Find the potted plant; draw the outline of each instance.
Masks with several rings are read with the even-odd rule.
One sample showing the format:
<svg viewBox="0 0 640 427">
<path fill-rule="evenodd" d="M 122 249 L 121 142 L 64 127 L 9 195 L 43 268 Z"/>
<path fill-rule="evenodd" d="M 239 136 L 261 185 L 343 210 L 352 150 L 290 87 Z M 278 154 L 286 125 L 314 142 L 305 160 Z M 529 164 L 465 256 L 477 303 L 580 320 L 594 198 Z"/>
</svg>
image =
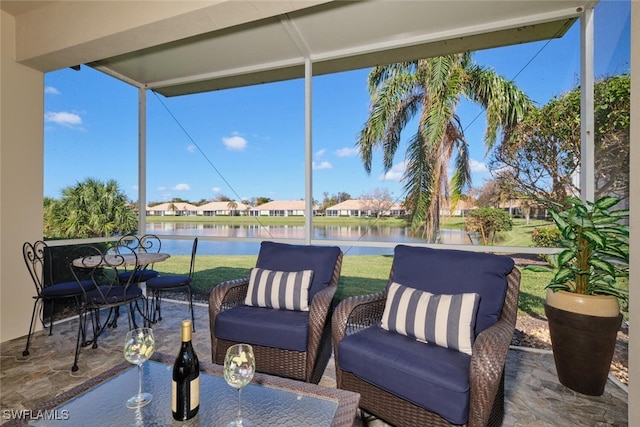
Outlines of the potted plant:
<svg viewBox="0 0 640 427">
<path fill-rule="evenodd" d="M 562 236 L 560 246 L 563 250 L 546 258 L 556 274 L 548 285 L 545 312 L 548 319 L 554 357 L 560 383 L 583 394 L 598 396 L 604 392 L 622 318 L 619 306 L 619 300 L 627 302 L 629 292 L 618 287 L 618 278 L 628 277 L 629 243 L 628 210 L 614 209 L 620 200 L 615 197 L 606 196 L 594 202 L 585 201 L 573 196 L 566 200 L 568 208 L 564 209 L 559 205 L 549 211 Z"/>
</svg>

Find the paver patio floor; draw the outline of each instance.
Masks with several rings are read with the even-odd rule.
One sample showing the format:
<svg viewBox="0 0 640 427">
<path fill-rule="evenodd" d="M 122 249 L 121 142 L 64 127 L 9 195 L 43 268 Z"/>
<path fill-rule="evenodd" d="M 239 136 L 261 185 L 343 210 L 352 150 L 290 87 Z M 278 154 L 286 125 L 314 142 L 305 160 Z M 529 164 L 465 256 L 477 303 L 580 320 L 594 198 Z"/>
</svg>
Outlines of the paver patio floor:
<svg viewBox="0 0 640 427">
<path fill-rule="evenodd" d="M 32 409 L 60 393 L 70 389 L 124 361 L 122 347 L 127 328 L 126 317 L 121 319 L 119 328 L 107 330 L 100 338 L 98 349 L 86 348 L 81 349 L 78 372 L 71 372 L 77 331 L 77 320 L 73 319 L 54 325 L 53 336 L 41 330 L 33 336 L 28 358 L 22 356 L 26 341 L 24 337 L 0 343 L 0 409 L 2 413 L 1 423 L 6 421 L 7 410 Z M 625 387 L 611 378 L 607 384 L 604 395 L 599 397 L 584 396 L 561 385 L 557 380 L 552 354 L 547 351 L 535 351 L 513 348 L 508 353 L 505 383 L 505 426 L 627 426 L 628 395 Z M 189 318 L 188 306 L 182 303 L 163 300 L 163 319 L 153 327 L 157 342 L 157 351 L 170 354 L 177 354 L 180 344 L 180 321 Z M 209 326 L 207 305 L 197 304 L 195 308 L 196 314 L 196 331 L 193 335 L 193 340 L 198 357 L 202 360 L 211 361 Z M 335 368 L 331 359 L 320 384 L 335 388 Z M 385 426 L 379 421 L 370 422 L 370 426 Z M 355 425 L 362 425 L 358 417 Z M 132 383 L 132 392 L 138 386 Z"/>
</svg>

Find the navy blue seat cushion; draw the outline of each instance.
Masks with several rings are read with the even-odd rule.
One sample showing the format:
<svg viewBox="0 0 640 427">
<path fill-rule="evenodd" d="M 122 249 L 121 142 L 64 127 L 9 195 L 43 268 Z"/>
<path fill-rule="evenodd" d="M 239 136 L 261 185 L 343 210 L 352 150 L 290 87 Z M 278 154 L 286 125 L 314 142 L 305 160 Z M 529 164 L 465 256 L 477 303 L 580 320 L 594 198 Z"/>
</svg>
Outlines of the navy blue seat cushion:
<svg viewBox="0 0 640 427">
<path fill-rule="evenodd" d="M 168 289 L 188 286 L 190 282 L 189 280 L 189 276 L 183 275 L 169 275 L 165 276 L 160 276 L 150 279 L 146 281 L 146 285 L 147 289 Z"/>
<path fill-rule="evenodd" d="M 506 277 L 514 267 L 514 262 L 512 258 L 498 255 L 465 251 L 436 249 L 398 245 L 394 250 L 393 271 L 393 281 L 407 287 L 411 287 L 436 294 L 476 293 L 480 295 L 480 299 L 475 327 L 476 336 L 485 329 L 496 323 L 500 316 L 506 293 L 507 285 Z"/>
<path fill-rule="evenodd" d="M 454 424 L 467 423 L 469 406 L 469 377 L 471 356 L 457 351 L 418 341 L 402 335 L 387 331 L 378 326 L 373 326 L 346 337 L 339 343 L 338 361 L 342 370 L 352 373 L 361 379 L 441 416 Z"/>
<path fill-rule="evenodd" d="M 131 283 L 147 282 L 149 279 L 154 278 L 159 276 L 159 274 L 156 270 L 146 269 L 142 271 L 138 271 Z M 133 272 L 132 270 L 128 270 L 130 271 L 125 271 L 118 273 L 118 280 L 122 283 L 128 283 L 131 276 L 132 276 Z"/>
<path fill-rule="evenodd" d="M 45 298 L 60 298 L 72 296 L 83 295 L 83 290 L 89 291 L 95 288 L 95 283 L 90 280 L 84 280 L 79 283 L 76 281 L 58 283 L 44 287 L 41 292 L 41 296 Z"/>
<path fill-rule="evenodd" d="M 303 352 L 307 350 L 309 311 L 302 311 L 280 310 L 268 308 L 241 305 L 222 312 L 216 317 L 214 335 L 219 338 L 227 340 Z"/>
<path fill-rule="evenodd" d="M 142 290 L 137 286 L 107 286 L 105 285 L 98 288 L 87 293 L 86 298 L 87 303 L 91 305 L 116 304 L 122 302 L 136 299 L 142 295 Z"/>
<path fill-rule="evenodd" d="M 267 242 L 262 242 L 256 265 L 256 267 L 270 270 L 292 272 L 306 270 L 314 270 L 313 279 L 309 291 L 309 301 L 312 301 L 314 295 L 319 291 L 327 287 L 331 281 L 336 262 L 341 251 L 339 247 L 335 246 L 318 246 L 285 244 L 265 241 Z"/>
</svg>

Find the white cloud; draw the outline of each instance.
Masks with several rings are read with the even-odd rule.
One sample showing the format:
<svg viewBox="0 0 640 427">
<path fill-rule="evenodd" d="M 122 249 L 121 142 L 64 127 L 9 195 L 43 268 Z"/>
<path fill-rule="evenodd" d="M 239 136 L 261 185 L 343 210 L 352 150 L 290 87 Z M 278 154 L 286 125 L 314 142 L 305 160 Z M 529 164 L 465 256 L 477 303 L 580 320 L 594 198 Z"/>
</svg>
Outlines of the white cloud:
<svg viewBox="0 0 640 427">
<path fill-rule="evenodd" d="M 177 191 L 187 191 L 191 190 L 191 188 L 189 184 L 183 183 L 179 183 L 181 184 L 178 184 L 173 187 L 172 186 L 172 190 Z"/>
<path fill-rule="evenodd" d="M 326 149 L 320 149 L 322 150 L 318 150 L 314 155 L 316 158 L 320 158 L 324 156 L 326 152 Z"/>
<path fill-rule="evenodd" d="M 50 86 L 49 86 L 44 89 L 45 94 L 60 95 L 61 93 L 59 90 L 54 87 Z"/>
<path fill-rule="evenodd" d="M 191 153 L 192 153 L 196 152 L 197 148 L 194 144 L 191 144 L 187 146 L 187 151 Z"/>
<path fill-rule="evenodd" d="M 74 113 L 61 111 L 63 112 L 47 112 L 44 117 L 46 122 L 53 122 L 63 126 L 75 128 L 76 127 L 80 127 L 82 124 L 82 120 L 80 116 Z"/>
<path fill-rule="evenodd" d="M 334 153 L 337 157 L 353 157 L 358 155 L 359 151 L 357 148 L 350 148 L 347 147 L 336 150 Z"/>
<path fill-rule="evenodd" d="M 478 160 L 471 159 L 470 162 L 470 169 L 472 173 L 479 173 L 486 172 L 489 170 L 488 169 L 485 163 L 477 161 Z"/>
<path fill-rule="evenodd" d="M 313 168 L 314 170 L 331 169 L 332 167 L 331 163 L 327 161 L 315 162 L 314 160 L 313 164 Z"/>
<path fill-rule="evenodd" d="M 406 167 L 406 162 L 402 162 L 392 166 L 392 167 L 387 173 L 380 175 L 379 179 L 382 181 L 388 180 L 389 181 L 400 181 L 404 174 Z"/>
<path fill-rule="evenodd" d="M 248 143 L 246 139 L 237 135 L 229 137 L 223 137 L 222 140 L 223 144 L 227 147 L 228 150 L 235 151 L 243 151 L 246 147 Z"/>
<path fill-rule="evenodd" d="M 212 190 L 213 193 L 219 193 L 221 192 L 221 188 L 219 187 L 213 187 Z"/>
</svg>

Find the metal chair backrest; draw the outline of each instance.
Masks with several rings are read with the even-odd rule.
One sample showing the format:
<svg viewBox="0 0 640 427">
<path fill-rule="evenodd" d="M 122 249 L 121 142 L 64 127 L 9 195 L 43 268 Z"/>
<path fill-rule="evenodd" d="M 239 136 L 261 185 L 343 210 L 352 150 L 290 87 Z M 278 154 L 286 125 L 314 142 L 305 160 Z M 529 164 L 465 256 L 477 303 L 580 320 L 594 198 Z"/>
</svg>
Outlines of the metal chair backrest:
<svg viewBox="0 0 640 427">
<path fill-rule="evenodd" d="M 127 246 L 119 246 L 103 252 L 96 246 L 88 245 L 83 245 L 74 249 L 70 258 L 69 266 L 74 277 L 78 282 L 85 280 L 91 280 L 95 286 L 95 289 L 90 291 L 92 297 L 89 301 L 87 298 L 87 292 L 83 290 L 85 294 L 84 303 L 88 305 L 101 305 L 110 304 L 115 301 L 109 301 L 109 296 L 113 287 L 123 287 L 122 283 L 118 281 L 118 269 L 128 265 L 134 268 L 137 263 L 137 255 L 135 251 Z M 131 279 L 126 283 L 124 283 L 125 291 L 132 283 Z"/>
<path fill-rule="evenodd" d="M 121 237 L 114 246 L 115 248 L 120 247 L 126 247 L 132 250 L 145 253 L 159 253 L 161 249 L 161 240 L 155 235 L 151 234 L 147 234 L 140 237 L 133 233 L 131 233 Z"/>
<path fill-rule="evenodd" d="M 148 234 L 139 237 L 133 233 L 131 233 L 121 237 L 112 249 L 120 253 L 120 248 L 125 248 L 122 253 L 126 253 L 130 251 L 141 253 L 159 253 L 161 249 L 161 240 L 156 235 Z M 132 269 L 123 264 L 123 270 L 126 271 Z"/>
<path fill-rule="evenodd" d="M 53 283 L 51 263 L 51 259 L 48 246 L 44 241 L 38 240 L 32 244 L 26 241 L 23 245 L 23 255 L 24 261 L 36 288 L 37 293 L 39 296 L 44 287 Z"/>
<path fill-rule="evenodd" d="M 157 236 L 153 234 L 146 234 L 139 238 L 139 242 L 138 251 L 142 252 L 153 253 L 160 253 L 162 244 L 161 240 Z"/>
<path fill-rule="evenodd" d="M 133 250 L 137 250 L 141 245 L 140 240 L 137 235 L 131 233 L 120 237 L 119 239 L 113 247 L 115 248 L 124 247 L 129 248 Z"/>
<path fill-rule="evenodd" d="M 191 257 L 190 266 L 189 277 L 190 281 L 193 277 L 195 262 L 195 257 L 197 249 L 198 242 L 198 238 L 196 237 L 193 242 Z"/>
</svg>

